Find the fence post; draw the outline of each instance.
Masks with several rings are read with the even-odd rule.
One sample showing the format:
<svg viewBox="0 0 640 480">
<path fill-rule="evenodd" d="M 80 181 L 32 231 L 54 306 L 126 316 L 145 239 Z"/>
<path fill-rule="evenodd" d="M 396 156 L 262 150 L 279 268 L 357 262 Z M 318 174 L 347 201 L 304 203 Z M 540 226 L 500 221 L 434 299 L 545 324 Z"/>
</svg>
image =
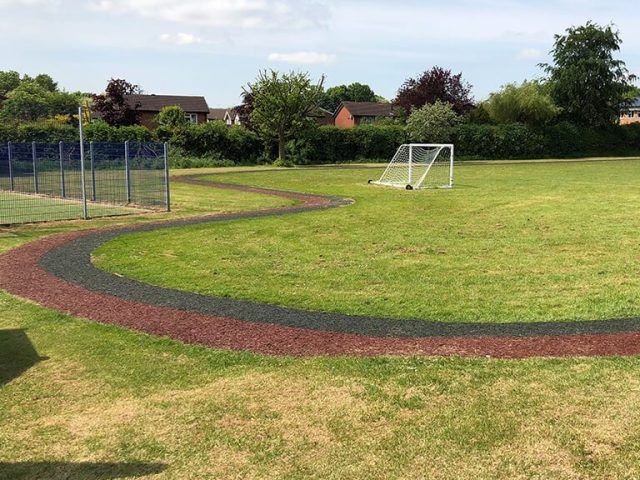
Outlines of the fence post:
<svg viewBox="0 0 640 480">
<path fill-rule="evenodd" d="M 165 142 L 163 146 L 164 160 L 164 169 L 165 191 L 166 209 L 169 213 L 171 211 L 170 202 L 170 187 L 169 172 L 168 149 L 168 143 Z"/>
<path fill-rule="evenodd" d="M 82 203 L 83 209 L 83 219 L 88 219 L 88 212 L 86 192 L 86 184 L 85 165 L 84 142 L 83 128 L 82 115 L 82 107 L 78 107 L 79 127 L 80 153 L 81 179 Z"/>
<path fill-rule="evenodd" d="M 129 152 L 129 141 L 125 141 L 125 177 L 127 197 L 127 204 L 131 203 L 131 180 L 130 175 Z"/>
<path fill-rule="evenodd" d="M 94 166 L 94 145 L 92 140 L 89 145 L 90 147 L 90 158 L 91 180 L 91 200 L 96 202 L 96 178 Z"/>
<path fill-rule="evenodd" d="M 38 194 L 39 192 L 39 188 L 37 172 L 37 160 L 36 147 L 36 143 L 34 140 L 32 143 L 32 157 L 33 169 L 34 189 L 34 193 Z"/>
<path fill-rule="evenodd" d="M 64 169 L 63 161 L 64 155 L 64 145 L 62 141 L 60 141 L 59 144 L 59 152 L 60 170 L 61 192 L 62 197 L 65 198 L 66 196 L 65 174 Z"/>
<path fill-rule="evenodd" d="M 12 157 L 11 146 L 12 146 L 11 142 L 7 142 L 8 156 L 9 175 L 10 185 L 10 191 L 14 191 L 14 180 L 12 164 Z"/>
</svg>

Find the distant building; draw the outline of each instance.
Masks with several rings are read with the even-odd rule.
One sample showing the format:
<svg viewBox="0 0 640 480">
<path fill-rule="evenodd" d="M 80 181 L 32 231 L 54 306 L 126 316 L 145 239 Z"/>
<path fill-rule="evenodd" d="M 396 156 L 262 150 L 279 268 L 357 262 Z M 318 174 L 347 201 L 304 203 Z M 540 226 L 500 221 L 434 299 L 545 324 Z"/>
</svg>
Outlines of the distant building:
<svg viewBox="0 0 640 480">
<path fill-rule="evenodd" d="M 207 122 L 219 121 L 223 121 L 227 126 L 238 125 L 242 125 L 240 116 L 237 111 L 233 108 L 229 109 L 221 108 L 213 108 L 209 109 L 209 113 L 207 117 Z"/>
<path fill-rule="evenodd" d="M 309 115 L 309 116 L 315 120 L 317 124 L 321 126 L 326 125 L 334 125 L 333 113 L 323 108 L 319 107 Z"/>
<path fill-rule="evenodd" d="M 635 123 L 640 123 L 640 97 L 636 97 L 628 102 L 627 104 L 623 109 L 620 114 L 619 123 L 623 125 Z"/>
<path fill-rule="evenodd" d="M 185 116 L 188 121 L 193 124 L 197 124 L 206 123 L 209 112 L 209 108 L 204 97 L 200 96 L 184 96 L 145 94 L 134 94 L 126 96 L 127 102 L 132 109 L 137 105 L 137 111 L 140 113 L 139 118 L 139 123 L 148 128 L 157 128 L 157 116 L 164 107 L 173 106 L 180 106 L 185 112 Z"/>
<path fill-rule="evenodd" d="M 389 103 L 367 102 L 357 102 L 345 101 L 340 104 L 333 116 L 335 126 L 341 128 L 351 128 L 363 124 L 374 123 L 378 118 L 393 117 L 392 105 Z"/>
</svg>

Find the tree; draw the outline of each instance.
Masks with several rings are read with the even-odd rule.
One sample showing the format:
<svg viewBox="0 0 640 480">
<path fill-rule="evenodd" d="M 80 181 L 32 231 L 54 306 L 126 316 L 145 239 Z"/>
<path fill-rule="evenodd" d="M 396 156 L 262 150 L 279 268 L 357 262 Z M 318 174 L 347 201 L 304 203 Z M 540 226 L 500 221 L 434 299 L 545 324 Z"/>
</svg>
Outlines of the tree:
<svg viewBox="0 0 640 480">
<path fill-rule="evenodd" d="M 315 85 L 307 73 L 293 72 L 281 74 L 273 70 L 260 72 L 255 82 L 248 85 L 243 91 L 253 98 L 253 110 L 251 114 L 251 121 L 265 143 L 276 140 L 278 144 L 278 158 L 281 162 L 285 162 L 285 147 L 287 140 L 295 136 L 311 125 L 313 121 L 308 115 L 317 108 L 323 90 L 324 76 Z"/>
<path fill-rule="evenodd" d="M 420 108 L 427 104 L 433 104 L 437 101 L 449 103 L 458 115 L 463 115 L 473 108 L 473 102 L 470 96 L 471 88 L 470 84 L 462 80 L 462 74 L 453 75 L 450 70 L 446 70 L 435 65 L 431 70 L 423 72 L 419 77 L 407 79 L 399 89 L 393 103 L 401 107 L 408 113 L 414 108 Z"/>
<path fill-rule="evenodd" d="M 162 108 L 162 109 L 158 115 L 158 124 L 172 129 L 184 127 L 190 124 L 185 115 L 185 111 L 179 106 L 167 106 Z"/>
<path fill-rule="evenodd" d="M 40 85 L 32 81 L 20 82 L 19 86 L 8 92 L 6 99 L 3 103 L 1 112 L 3 120 L 24 121 L 34 121 L 47 116 L 49 113 L 49 97 L 50 93 Z"/>
<path fill-rule="evenodd" d="M 407 123 L 407 132 L 411 140 L 415 142 L 446 143 L 451 140 L 453 129 L 460 121 L 460 117 L 454 110 L 452 105 L 444 102 L 436 101 L 435 103 L 425 105 L 419 109 L 414 109 L 408 118 Z"/>
<path fill-rule="evenodd" d="M 598 127 L 612 125 L 618 121 L 619 111 L 625 100 L 625 94 L 631 87 L 635 77 L 629 74 L 624 62 L 613 57 L 614 52 L 618 52 L 622 42 L 618 31 L 611 25 L 604 27 L 590 21 L 582 26 L 568 28 L 565 35 L 555 35 L 554 46 L 552 50 L 553 64 L 540 64 L 546 73 L 551 84 L 551 95 L 557 105 L 563 109 L 563 117 L 570 121 L 587 126 Z"/>
<path fill-rule="evenodd" d="M 491 93 L 488 100 L 483 105 L 492 120 L 498 123 L 512 123 L 517 122 L 536 127 L 540 127 L 553 121 L 559 114 L 561 110 L 554 102 L 549 92 L 549 85 L 533 81 L 524 81 L 521 85 L 509 84 L 502 87 L 500 91 Z"/>
<path fill-rule="evenodd" d="M 47 74 L 39 74 L 32 80 L 36 83 L 42 87 L 46 90 L 50 92 L 58 92 L 58 84 L 52 78 L 52 77 Z"/>
<path fill-rule="evenodd" d="M 344 101 L 371 102 L 377 102 L 378 98 L 370 86 L 356 82 L 349 85 L 341 85 L 329 88 L 322 96 L 319 106 L 332 112 L 336 110 L 340 103 Z"/>
<path fill-rule="evenodd" d="M 4 98 L 11 91 L 18 87 L 21 81 L 19 72 L 13 71 L 0 71 L 0 99 Z"/>
<path fill-rule="evenodd" d="M 123 79 L 112 79 L 109 81 L 104 94 L 94 95 L 93 100 L 93 109 L 100 114 L 102 119 L 111 126 L 126 126 L 133 125 L 138 123 L 139 113 L 137 110 L 140 104 L 131 105 L 126 98 L 127 95 L 138 94 L 142 92 L 139 86 L 130 83 Z"/>
</svg>

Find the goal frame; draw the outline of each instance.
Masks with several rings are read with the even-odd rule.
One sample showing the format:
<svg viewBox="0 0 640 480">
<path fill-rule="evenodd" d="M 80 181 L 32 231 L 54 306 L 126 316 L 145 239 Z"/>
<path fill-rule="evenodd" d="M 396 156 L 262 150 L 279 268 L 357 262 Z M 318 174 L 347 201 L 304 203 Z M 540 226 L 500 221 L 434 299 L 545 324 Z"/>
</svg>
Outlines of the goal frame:
<svg viewBox="0 0 640 480">
<path fill-rule="evenodd" d="M 453 188 L 454 144 L 438 144 L 414 143 L 410 144 L 403 144 L 399 146 L 396 152 L 378 181 L 369 181 L 369 183 L 374 184 L 399 188 L 403 188 L 408 190 L 419 189 L 448 189 Z M 423 187 L 422 185 L 427 177 L 434 163 L 438 158 L 440 151 L 444 148 L 450 148 L 449 161 L 449 184 L 440 186 L 431 186 Z M 394 167 L 394 160 L 400 150 L 407 147 L 409 148 L 409 160 L 407 165 L 408 169 L 408 183 L 386 182 L 382 180 L 390 169 Z M 425 172 L 421 175 L 417 181 L 413 182 L 413 151 L 414 147 L 431 148 L 438 148 L 439 152 L 436 154 L 428 165 Z"/>
</svg>

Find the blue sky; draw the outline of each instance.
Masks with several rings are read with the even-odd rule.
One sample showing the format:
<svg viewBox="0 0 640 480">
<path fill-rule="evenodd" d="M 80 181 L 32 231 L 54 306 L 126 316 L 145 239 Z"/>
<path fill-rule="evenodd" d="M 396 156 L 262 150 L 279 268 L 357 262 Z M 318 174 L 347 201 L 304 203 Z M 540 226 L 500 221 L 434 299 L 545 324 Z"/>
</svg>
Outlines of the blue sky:
<svg viewBox="0 0 640 480">
<path fill-rule="evenodd" d="M 473 85 L 474 98 L 482 99 L 503 84 L 541 76 L 537 63 L 546 61 L 555 33 L 590 20 L 618 25 L 624 42 L 620 55 L 633 73 L 640 73 L 640 10 L 634 0 L 541 0 L 537 1 L 503 0 L 396 1 L 368 0 L 0 0 L 0 70 L 15 70 L 29 74 L 50 73 L 66 90 L 101 91 L 110 77 L 124 78 L 143 87 L 146 93 L 204 95 L 211 107 L 225 107 L 238 103 L 242 85 L 253 79 L 260 68 L 307 71 L 316 78 L 324 72 L 327 86 L 357 81 L 369 84 L 380 95 L 391 99 L 404 79 L 437 65 L 459 72 Z"/>
</svg>

